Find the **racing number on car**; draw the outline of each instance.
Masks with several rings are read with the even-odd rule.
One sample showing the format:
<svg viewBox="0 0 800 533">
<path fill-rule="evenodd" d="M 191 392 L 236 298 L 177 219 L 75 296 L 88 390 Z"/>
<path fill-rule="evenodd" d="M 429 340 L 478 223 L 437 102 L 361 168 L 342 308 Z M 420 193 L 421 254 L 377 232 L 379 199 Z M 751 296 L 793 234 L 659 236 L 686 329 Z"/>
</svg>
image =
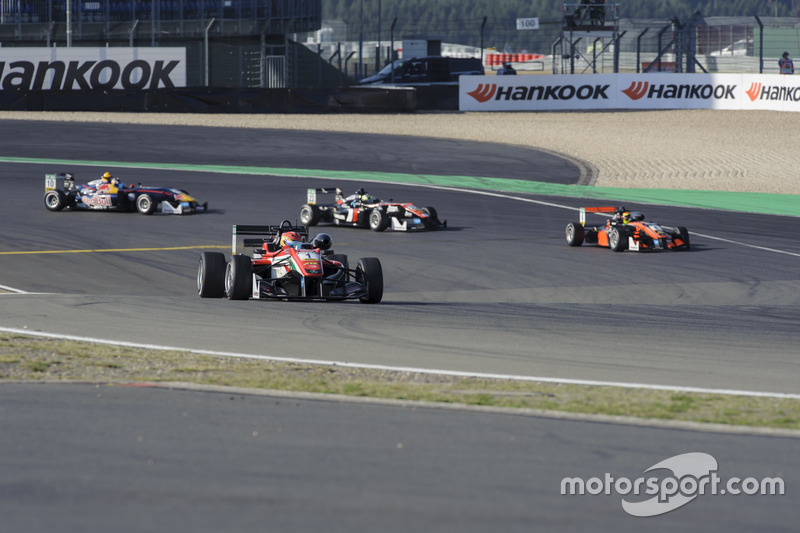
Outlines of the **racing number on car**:
<svg viewBox="0 0 800 533">
<path fill-rule="evenodd" d="M 47 178 L 46 179 L 46 184 L 45 186 L 46 190 L 52 190 L 56 188 L 56 179 L 54 178 L 49 177 Z"/>
</svg>

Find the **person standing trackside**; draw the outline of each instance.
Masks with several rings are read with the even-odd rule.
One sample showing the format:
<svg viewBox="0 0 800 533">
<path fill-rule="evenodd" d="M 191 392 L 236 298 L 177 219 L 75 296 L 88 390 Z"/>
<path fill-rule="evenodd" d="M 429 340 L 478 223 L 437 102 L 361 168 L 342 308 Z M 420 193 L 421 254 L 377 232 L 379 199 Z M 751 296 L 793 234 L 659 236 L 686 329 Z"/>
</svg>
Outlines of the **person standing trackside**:
<svg viewBox="0 0 800 533">
<path fill-rule="evenodd" d="M 504 62 L 502 67 L 497 71 L 497 75 L 516 75 L 517 73 L 516 71 L 509 62 Z"/>
<path fill-rule="evenodd" d="M 780 70 L 780 74 L 794 74 L 794 68 L 792 59 L 789 56 L 789 52 L 784 52 L 778 62 Z"/>
</svg>

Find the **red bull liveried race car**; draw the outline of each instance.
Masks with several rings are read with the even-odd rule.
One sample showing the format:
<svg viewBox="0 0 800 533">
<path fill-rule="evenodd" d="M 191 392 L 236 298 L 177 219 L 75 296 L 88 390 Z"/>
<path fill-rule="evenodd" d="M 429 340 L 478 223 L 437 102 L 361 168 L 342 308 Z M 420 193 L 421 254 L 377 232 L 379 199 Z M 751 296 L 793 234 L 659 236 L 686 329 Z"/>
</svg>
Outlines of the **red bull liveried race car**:
<svg viewBox="0 0 800 533">
<path fill-rule="evenodd" d="M 383 273 L 380 261 L 375 257 L 360 258 L 355 269 L 350 268 L 347 255 L 333 253 L 332 240 L 328 234 L 320 233 L 309 242 L 307 226 L 295 226 L 284 220 L 279 226 L 233 225 L 232 254 L 229 261 L 221 252 L 202 252 L 197 273 L 197 291 L 202 298 L 220 298 L 224 296 L 231 300 L 264 299 L 272 298 L 290 300 L 325 300 L 330 301 L 356 299 L 363 303 L 379 303 L 383 294 Z"/>
<path fill-rule="evenodd" d="M 610 248 L 615 251 L 688 250 L 690 246 L 690 238 L 687 228 L 680 226 L 674 227 L 661 225 L 654 222 L 645 221 L 645 216 L 641 212 L 629 211 L 624 207 L 587 207 L 580 209 L 580 221 L 568 223 L 565 231 L 566 241 L 569 246 L 581 246 L 584 242 Z M 604 225 L 598 226 L 590 226 L 586 224 L 586 213 L 613 213 L 613 217 L 608 219 Z"/>
<path fill-rule="evenodd" d="M 189 214 L 207 211 L 207 202 L 201 204 L 186 191 L 174 188 L 162 187 L 154 187 L 125 184 L 107 172 L 101 178 L 84 184 L 76 184 L 74 173 L 47 174 L 45 178 L 45 187 L 44 204 L 49 211 L 59 211 L 66 209 L 136 211 L 147 216 L 157 212 L 169 214 Z"/>
<path fill-rule="evenodd" d="M 316 188 L 307 190 L 307 203 L 301 207 L 299 219 L 301 224 L 308 226 L 314 226 L 321 223 L 367 228 L 380 232 L 389 229 L 396 231 L 429 230 L 446 228 L 447 223 L 439 220 L 436 209 L 432 207 L 417 207 L 413 204 L 381 200 L 368 193 L 362 187 L 352 195 L 344 197 L 340 188 L 332 189 Z M 333 201 L 325 202 L 320 201 L 322 196 L 333 195 Z"/>
</svg>

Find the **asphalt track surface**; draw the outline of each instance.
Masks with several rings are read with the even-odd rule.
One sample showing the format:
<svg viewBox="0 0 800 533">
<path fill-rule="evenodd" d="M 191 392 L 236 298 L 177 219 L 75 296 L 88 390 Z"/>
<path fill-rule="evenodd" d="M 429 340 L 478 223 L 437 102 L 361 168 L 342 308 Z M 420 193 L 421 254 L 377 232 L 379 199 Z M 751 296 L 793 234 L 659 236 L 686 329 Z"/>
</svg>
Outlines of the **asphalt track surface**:
<svg viewBox="0 0 800 533">
<path fill-rule="evenodd" d="M 662 223 L 688 226 L 693 237 L 691 253 L 638 254 L 564 245 L 563 226 L 576 218 L 581 199 L 362 183 L 357 173 L 386 172 L 499 177 L 569 184 L 580 180 L 580 168 L 551 154 L 509 146 L 344 134 L 115 125 L 74 125 L 6 121 L 0 125 L 4 141 L 1 155 L 38 160 L 0 165 L 2 232 L 0 236 L 0 285 L 22 292 L 0 295 L 0 327 L 233 353 L 472 373 L 798 394 L 799 218 L 657 206 L 627 205 Z M 234 458 L 241 446 L 217 420 L 247 425 L 248 409 L 212 412 L 207 393 L 83 389 L 3 385 L 2 417 L 17 430 L 3 431 L 3 450 L 24 450 L 34 438 L 41 453 L 20 464 L 4 452 L 3 470 L 17 475 L 1 489 L 16 497 L 2 499 L 11 515 L 23 521 L 39 490 L 53 486 L 54 515 L 70 530 L 130 516 L 131 530 L 171 530 L 163 525 L 190 514 L 200 530 L 219 530 L 209 516 L 215 504 L 223 518 L 240 517 L 239 529 L 271 516 L 289 529 L 312 531 L 337 516 L 346 529 L 427 530 L 524 530 L 543 522 L 550 530 L 630 528 L 635 522 L 620 509 L 618 497 L 560 497 L 555 477 L 621 471 L 637 473 L 667 457 L 691 451 L 711 453 L 742 475 L 783 475 L 788 483 L 798 479 L 793 440 L 723 435 L 505 416 L 423 410 L 430 419 L 394 421 L 417 411 L 383 406 L 365 408 L 319 402 L 245 399 L 261 417 L 286 417 L 305 427 L 299 450 L 279 470 L 237 476 L 286 449 L 269 446 Z M 195 273 L 200 250 L 227 250 L 232 224 L 271 224 L 296 217 L 307 187 L 339 185 L 346 190 L 364 185 L 381 197 L 435 206 L 450 228 L 441 232 L 407 234 L 329 227 L 336 251 L 352 258 L 379 256 L 384 268 L 385 294 L 382 304 L 204 300 L 195 295 Z M 93 162 L 117 162 L 110 170 L 127 181 L 179 187 L 210 203 L 211 213 L 189 217 L 87 212 L 46 212 L 42 203 L 44 173 L 69 170 L 87 182 L 107 169 Z M 708 498 L 646 524 L 657 528 L 750 529 L 764 525 L 789 530 L 791 511 L 785 496 L 741 502 L 735 498 Z M 199 419 L 183 434 L 161 443 L 160 453 L 179 463 L 172 472 L 186 483 L 150 492 L 167 477 L 151 476 L 146 457 L 124 446 L 116 456 L 118 428 L 140 424 L 154 432 L 174 432 L 175 422 L 161 407 L 196 403 Z M 103 469 L 85 475 L 86 492 L 68 489 L 63 477 L 78 475 L 85 446 L 94 435 L 111 446 L 91 445 L 100 463 L 132 477 L 133 493 L 116 493 L 117 505 L 102 506 Z M 353 171 L 353 181 L 232 173 L 163 170 L 161 164 L 242 166 Z M 428 452 L 406 464 L 382 462 L 402 438 L 375 439 L 397 428 Z M 60 426 L 17 414 L 59 404 L 74 418 Z M 116 409 L 93 418 L 85 394 L 114 398 Z M 489 436 L 510 437 L 520 430 L 526 443 L 513 454 Z M 60 439 L 72 439 L 69 467 L 50 457 Z M 238 465 L 226 480 L 221 466 L 203 470 L 223 453 Z M 23 467 L 49 472 L 50 463 L 62 464 L 51 484 Z M 39 517 L 24 530 L 53 530 Z M 124 162 L 148 162 L 152 168 L 129 169 Z M 164 519 L 149 522 L 140 515 L 148 509 Z M 85 421 L 108 426 L 80 429 Z M 80 501 L 85 513 L 67 511 Z M 298 469 L 306 461 L 315 474 Z"/>
</svg>

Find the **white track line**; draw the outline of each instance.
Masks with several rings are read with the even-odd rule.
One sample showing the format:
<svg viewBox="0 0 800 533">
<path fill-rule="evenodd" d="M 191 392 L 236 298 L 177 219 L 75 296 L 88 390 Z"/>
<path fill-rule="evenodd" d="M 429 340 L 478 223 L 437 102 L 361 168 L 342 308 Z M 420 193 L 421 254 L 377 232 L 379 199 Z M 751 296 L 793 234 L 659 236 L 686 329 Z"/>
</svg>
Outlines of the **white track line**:
<svg viewBox="0 0 800 533">
<path fill-rule="evenodd" d="M 136 343 L 35 331 L 24 329 L 0 327 L 0 331 L 17 334 L 58 339 L 143 349 L 166 351 L 180 351 L 208 355 L 270 361 L 369 369 L 376 370 L 419 373 L 423 374 L 488 379 L 496 379 L 590 386 L 609 386 L 636 389 L 658 390 L 676 392 L 688 392 L 706 394 L 731 395 L 754 397 L 765 397 L 783 399 L 800 399 L 800 394 L 694 387 L 665 386 L 652 384 L 570 379 L 535 376 L 526 376 L 433 369 L 354 363 L 341 361 L 308 359 L 204 350 L 149 344 Z"/>
<path fill-rule="evenodd" d="M 18 294 L 30 294 L 29 292 L 22 290 L 3 285 L 0 285 L 0 290 L 4 290 L 10 292 Z"/>
<path fill-rule="evenodd" d="M 699 236 L 710 239 L 728 243 L 756 249 L 766 251 L 798 257 L 800 257 L 800 253 L 798 253 L 755 245 L 732 240 L 698 233 L 691 232 L 691 236 Z"/>
</svg>

